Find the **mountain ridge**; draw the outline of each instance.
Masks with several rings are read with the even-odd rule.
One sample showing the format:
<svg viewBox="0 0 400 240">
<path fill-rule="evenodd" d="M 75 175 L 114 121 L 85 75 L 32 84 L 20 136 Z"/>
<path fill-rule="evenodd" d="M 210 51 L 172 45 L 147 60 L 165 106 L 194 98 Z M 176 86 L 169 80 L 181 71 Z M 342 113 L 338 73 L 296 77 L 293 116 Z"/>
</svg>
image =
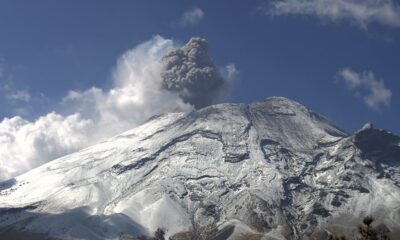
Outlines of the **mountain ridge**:
<svg viewBox="0 0 400 240">
<path fill-rule="evenodd" d="M 263 101 L 247 104 L 218 104 L 188 113 L 169 113 L 151 118 L 140 126 L 88 148 L 50 162 L 16 178 L 0 184 L 0 233 L 17 230 L 33 232 L 57 238 L 96 239 L 119 239 L 123 236 L 151 236 L 158 229 L 164 229 L 168 238 L 181 233 L 218 225 L 220 231 L 231 229 L 226 239 L 236 239 L 245 234 L 260 234 L 271 239 L 306 239 L 321 233 L 332 224 L 344 231 L 351 231 L 350 226 L 356 226 L 357 220 L 367 214 L 374 214 L 380 222 L 395 232 L 400 221 L 400 141 L 397 136 L 369 125 L 350 135 L 332 124 L 328 120 L 296 102 L 282 97 L 270 97 Z"/>
</svg>

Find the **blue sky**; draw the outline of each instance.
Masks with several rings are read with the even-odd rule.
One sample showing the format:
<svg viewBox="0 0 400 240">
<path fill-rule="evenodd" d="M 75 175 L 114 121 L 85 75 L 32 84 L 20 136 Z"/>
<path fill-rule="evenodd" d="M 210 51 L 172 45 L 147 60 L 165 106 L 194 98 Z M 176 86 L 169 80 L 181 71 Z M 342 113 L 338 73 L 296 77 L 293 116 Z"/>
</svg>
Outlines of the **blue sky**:
<svg viewBox="0 0 400 240">
<path fill-rule="evenodd" d="M 399 28 L 371 23 L 368 29 L 362 29 L 347 21 L 331 22 L 311 16 L 296 15 L 269 16 L 256 9 L 269 1 L 77 1 L 5 1 L 0 2 L 0 26 L 2 30 L 0 41 L 0 53 L 2 57 L 4 73 L 10 76 L 15 89 L 25 89 L 30 92 L 29 111 L 25 117 L 33 118 L 55 108 L 54 104 L 62 98 L 70 89 L 84 89 L 91 86 L 108 87 L 111 70 L 120 54 L 157 34 L 183 43 L 193 36 L 204 37 L 209 41 L 211 58 L 218 64 L 234 63 L 240 72 L 240 82 L 230 100 L 234 102 L 251 102 L 273 95 L 285 96 L 296 100 L 326 116 L 338 125 L 350 132 L 360 127 L 364 122 L 372 121 L 379 127 L 400 133 L 398 121 L 400 115 L 398 94 L 400 87 L 400 61 Z M 378 79 L 383 79 L 393 95 L 389 107 L 383 107 L 379 110 L 372 110 L 344 86 L 343 82 L 334 81 L 338 70 L 347 66 L 357 72 L 373 71 Z M 197 7 L 205 13 L 199 24 L 184 26 L 177 24 L 183 13 Z M 1 103 L 0 118 L 16 115 L 15 109 L 27 104 L 11 102 L 3 98 Z"/>
<path fill-rule="evenodd" d="M 337 125 L 349 132 L 353 132 L 369 121 L 378 127 L 400 134 L 400 80 L 400 8 L 397 2 L 390 0 L 346 1 L 354 4 L 349 5 L 339 0 L 326 1 L 308 0 L 244 1 L 231 0 L 221 1 L 118 1 L 84 0 L 61 1 L 43 0 L 34 1 L 20 0 L 2 0 L 0 4 L 0 119 L 18 116 L 25 122 L 19 124 L 35 123 L 36 119 L 53 111 L 63 116 L 84 110 L 65 106 L 63 100 L 72 90 L 82 94 L 92 87 L 106 91 L 115 84 L 113 74 L 118 66 L 117 62 L 121 55 L 159 34 L 164 39 L 172 39 L 173 43 L 164 44 L 178 46 L 195 36 L 207 39 L 209 44 L 209 53 L 217 66 L 222 68 L 233 63 L 240 76 L 226 102 L 251 102 L 261 100 L 269 96 L 284 96 L 295 100 L 332 120 Z M 69 152 L 63 150 L 53 156 Z M 323 11 L 336 8 L 341 11 Z"/>
</svg>

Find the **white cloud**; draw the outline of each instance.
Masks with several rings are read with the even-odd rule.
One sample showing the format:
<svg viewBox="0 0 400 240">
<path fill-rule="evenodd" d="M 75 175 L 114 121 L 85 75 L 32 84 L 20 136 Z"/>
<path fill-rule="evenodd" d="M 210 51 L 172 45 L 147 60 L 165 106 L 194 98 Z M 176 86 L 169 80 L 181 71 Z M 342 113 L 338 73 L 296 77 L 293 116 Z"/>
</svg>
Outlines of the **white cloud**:
<svg viewBox="0 0 400 240">
<path fill-rule="evenodd" d="M 182 26 L 194 25 L 200 22 L 204 17 L 204 13 L 201 9 L 196 7 L 196 8 L 193 9 L 189 11 L 184 12 L 179 22 Z"/>
<path fill-rule="evenodd" d="M 134 127 L 154 115 L 169 112 L 193 110 L 193 106 L 184 102 L 177 94 L 162 87 L 162 73 L 165 69 L 161 58 L 177 47 L 173 41 L 157 36 L 126 52 L 118 59 L 117 64 L 113 72 L 113 81 L 111 89 L 102 89 L 95 87 L 82 91 L 70 91 L 62 100 L 62 105 L 66 114 L 51 112 L 33 121 L 26 120 L 19 116 L 4 119 L 0 123 L 0 181 L 16 176 L 32 168 L 56 158 L 83 148 L 106 138 Z M 228 65 L 227 70 L 227 81 L 235 76 L 237 71 L 234 65 Z"/>
<path fill-rule="evenodd" d="M 333 22 L 346 21 L 356 25 L 362 28 L 367 28 L 369 24 L 374 23 L 394 27 L 400 27 L 400 8 L 399 4 L 392 0 L 274 0 L 272 3 L 262 7 L 262 10 L 271 15 L 283 15 L 294 14 L 316 16 L 323 20 L 328 20 Z"/>
<path fill-rule="evenodd" d="M 26 90 L 17 90 L 14 92 L 12 92 L 6 95 L 6 98 L 10 100 L 17 101 L 29 102 L 31 98 L 31 97 L 30 93 Z"/>
<path fill-rule="evenodd" d="M 389 107 L 390 105 L 392 94 L 391 90 L 385 87 L 384 81 L 376 79 L 374 73 L 369 71 L 358 73 L 349 68 L 344 68 L 338 72 L 339 76 L 343 79 L 348 89 L 354 93 L 358 96 L 362 97 L 366 105 L 370 108 L 375 110 L 379 110 L 381 106 Z"/>
<path fill-rule="evenodd" d="M 112 132 L 105 133 L 106 136 L 119 133 L 127 129 L 134 127 L 153 115 L 167 112 L 180 111 L 186 111 L 192 109 L 192 106 L 183 102 L 177 95 L 161 88 L 161 73 L 163 69 L 161 58 L 176 47 L 171 40 L 156 36 L 152 40 L 148 41 L 125 53 L 119 58 L 113 77 L 114 81 L 114 86 L 108 91 L 94 87 L 82 92 L 70 91 L 63 101 L 66 105 L 73 106 L 87 118 L 96 119 L 96 124 L 103 129 L 107 129 Z"/>
<path fill-rule="evenodd" d="M 192 109 L 191 105 L 186 104 L 176 95 L 160 88 L 162 66 L 161 58 L 175 47 L 173 41 L 157 36 L 152 39 L 128 51 L 121 56 L 114 71 L 112 88 L 108 90 L 93 87 L 85 91 L 70 91 L 67 96 L 63 99 L 63 103 L 71 114 L 63 115 L 59 113 L 53 112 L 41 117 L 34 121 L 28 121 L 18 116 L 0 121 L 0 181 L 15 176 L 55 158 L 72 152 L 87 146 L 107 137 L 118 134 L 139 124 L 155 114 L 177 111 L 186 111 Z M 21 93 L 12 98 L 25 99 L 29 98 Z"/>
<path fill-rule="evenodd" d="M 88 143 L 93 131 L 94 126 L 92 120 L 83 120 L 79 114 L 75 114 L 65 117 L 59 114 L 52 112 L 32 122 L 25 120 L 20 117 L 6 118 L 0 122 L 0 180 L 4 180 L 15 176 L 21 173 L 46 162 L 51 159 L 58 157 L 80 148 Z"/>
</svg>

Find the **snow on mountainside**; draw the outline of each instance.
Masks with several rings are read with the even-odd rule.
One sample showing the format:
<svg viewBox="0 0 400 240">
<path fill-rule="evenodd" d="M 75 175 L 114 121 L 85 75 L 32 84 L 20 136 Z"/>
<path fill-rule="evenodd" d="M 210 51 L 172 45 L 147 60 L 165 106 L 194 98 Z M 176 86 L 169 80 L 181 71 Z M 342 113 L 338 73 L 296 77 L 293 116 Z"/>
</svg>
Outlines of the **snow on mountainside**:
<svg viewBox="0 0 400 240">
<path fill-rule="evenodd" d="M 273 97 L 261 102 L 249 104 L 221 104 L 188 113 L 172 113 L 154 117 L 141 126 L 86 149 L 50 162 L 16 178 L 0 184 L 0 236 L 45 239 L 130 239 L 141 236 L 152 236 L 157 229 L 164 229 L 168 238 L 175 239 L 190 239 L 188 232 L 203 232 L 215 229 L 212 239 L 238 239 L 244 234 L 272 239 L 303 239 L 320 234 L 326 230 L 352 231 L 364 216 L 371 214 L 393 232 L 400 229 L 400 138 L 388 132 L 374 129 L 370 123 L 352 135 L 347 134 L 322 117 L 293 101 L 279 97 Z"/>
</svg>

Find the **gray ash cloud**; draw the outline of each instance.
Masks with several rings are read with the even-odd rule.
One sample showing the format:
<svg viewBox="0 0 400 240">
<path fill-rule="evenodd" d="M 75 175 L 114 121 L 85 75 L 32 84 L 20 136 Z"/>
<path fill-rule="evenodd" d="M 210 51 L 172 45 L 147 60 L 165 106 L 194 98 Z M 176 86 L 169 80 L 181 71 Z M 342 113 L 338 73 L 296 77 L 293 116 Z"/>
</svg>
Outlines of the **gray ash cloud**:
<svg viewBox="0 0 400 240">
<path fill-rule="evenodd" d="M 192 104 L 196 109 L 211 105 L 218 98 L 225 87 L 226 83 L 217 68 L 212 61 L 208 54 L 208 44 L 206 40 L 201 38 L 191 38 L 187 44 L 180 48 L 172 51 L 163 57 L 162 61 L 164 68 L 162 74 L 162 88 L 177 93 L 184 102 Z"/>
</svg>

